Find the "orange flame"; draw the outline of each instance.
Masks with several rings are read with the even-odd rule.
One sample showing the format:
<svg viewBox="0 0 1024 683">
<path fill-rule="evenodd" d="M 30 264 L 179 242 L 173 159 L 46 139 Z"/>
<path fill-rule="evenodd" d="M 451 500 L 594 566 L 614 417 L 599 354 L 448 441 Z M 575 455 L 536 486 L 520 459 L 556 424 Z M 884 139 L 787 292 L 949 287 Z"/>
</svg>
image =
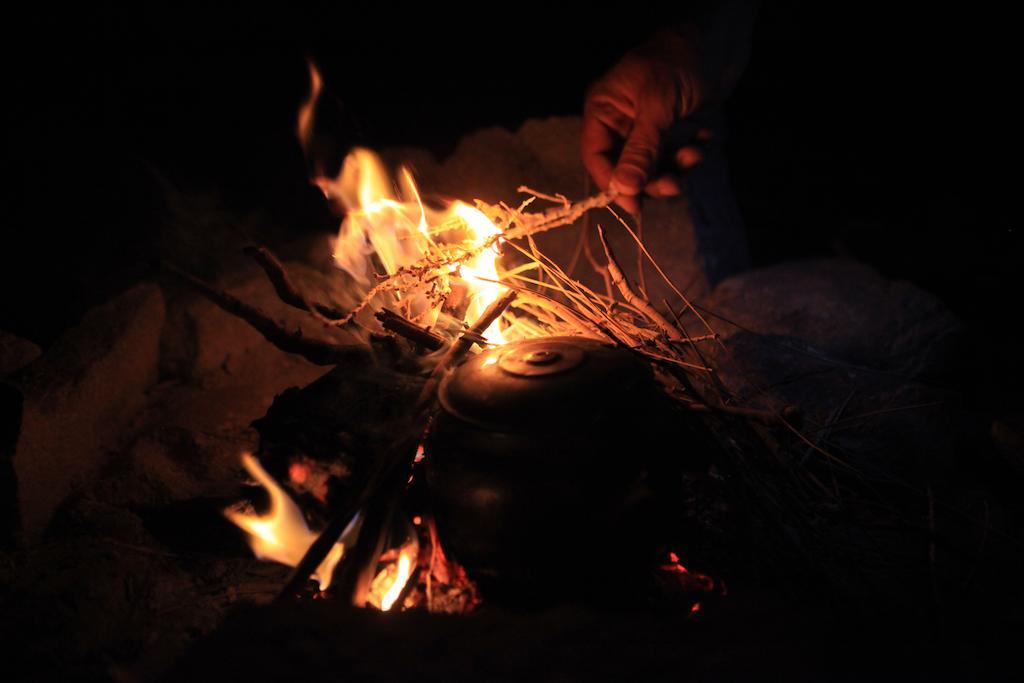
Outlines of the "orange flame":
<svg viewBox="0 0 1024 683">
<path fill-rule="evenodd" d="M 417 541 L 412 541 L 398 549 L 393 549 L 384 553 L 381 558 L 382 568 L 372 580 L 366 602 L 382 611 L 388 611 L 393 608 L 401 596 L 413 573 L 419 554 L 419 546 Z"/>
<path fill-rule="evenodd" d="M 425 207 L 409 170 L 401 168 L 396 182 L 392 181 L 379 157 L 367 149 L 355 148 L 348 155 L 336 178 L 317 177 L 312 180 L 330 200 L 338 200 L 347 212 L 334 246 L 335 263 L 368 291 L 376 279 L 378 264 L 389 276 L 432 257 L 440 261 L 452 248 L 477 249 L 492 240 L 496 247 L 500 230 L 478 209 L 458 201 L 439 211 Z M 401 294 L 394 294 L 404 315 L 417 323 L 431 327 L 437 323 L 442 308 L 453 291 L 465 291 L 469 297 L 464 316 L 471 323 L 506 290 L 495 281 L 500 280 L 497 265 L 499 255 L 495 248 L 488 248 L 462 264 L 440 269 L 419 286 L 404 287 Z M 316 103 L 322 92 L 323 81 L 315 65 L 310 61 L 310 93 L 298 111 L 297 137 L 308 156 Z M 505 343 L 498 320 L 484 333 L 489 342 L 498 344 Z"/>
<path fill-rule="evenodd" d="M 317 537 L 308 527 L 301 511 L 295 503 L 250 453 L 242 456 L 243 466 L 266 490 L 270 498 L 270 511 L 264 516 L 240 512 L 232 509 L 225 510 L 224 515 L 236 525 L 248 533 L 250 546 L 258 558 L 292 566 L 296 566 Z M 344 553 L 346 541 L 357 532 L 358 526 L 354 521 L 342 536 L 342 541 L 336 543 L 311 577 L 318 581 L 321 592 L 329 587 L 334 570 Z"/>
<path fill-rule="evenodd" d="M 346 210 L 346 216 L 340 228 L 334 251 L 335 263 L 368 291 L 375 278 L 375 267 L 380 266 L 388 276 L 430 260 L 441 262 L 445 254 L 478 249 L 500 234 L 500 230 L 479 210 L 462 202 L 453 201 L 447 209 L 437 210 L 425 206 L 409 170 L 401 167 L 398 184 L 392 182 L 380 158 L 368 149 L 356 148 L 349 153 L 337 178 L 316 181 L 330 198 L 339 200 Z M 493 245 L 457 266 L 440 267 L 435 274 L 420 283 L 413 283 L 395 296 L 405 316 L 429 327 L 437 323 L 443 305 L 455 288 L 465 290 L 469 300 L 465 312 L 466 321 L 474 321 L 506 289 L 497 283 L 499 254 Z M 505 341 L 497 321 L 484 334 L 490 342 L 499 344 Z"/>
<path fill-rule="evenodd" d="M 400 556 L 397 565 L 397 575 L 382 599 L 380 607 L 382 611 L 389 611 L 402 592 L 411 575 L 411 561 L 410 556 L 407 552 L 403 551 Z"/>
<path fill-rule="evenodd" d="M 297 124 L 297 136 L 304 153 L 308 155 L 312 134 L 314 108 L 319 98 L 322 87 L 322 78 L 317 68 L 313 62 L 309 60 L 308 65 L 310 76 L 310 94 L 300 107 Z"/>
</svg>

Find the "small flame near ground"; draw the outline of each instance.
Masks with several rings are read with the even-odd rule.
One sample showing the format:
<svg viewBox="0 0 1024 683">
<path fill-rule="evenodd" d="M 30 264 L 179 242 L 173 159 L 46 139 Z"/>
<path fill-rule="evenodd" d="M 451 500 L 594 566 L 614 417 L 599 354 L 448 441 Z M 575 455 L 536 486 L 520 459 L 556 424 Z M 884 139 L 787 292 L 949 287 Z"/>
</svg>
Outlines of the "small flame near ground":
<svg viewBox="0 0 1024 683">
<path fill-rule="evenodd" d="M 390 611 L 400 597 L 413 573 L 416 552 L 415 548 L 403 548 L 399 553 L 397 560 L 386 564 L 373 580 L 368 600 L 371 605 L 376 607 L 383 611 Z"/>
<path fill-rule="evenodd" d="M 318 536 L 308 528 L 300 508 L 287 493 L 263 468 L 254 456 L 246 454 L 242 456 L 242 464 L 249 473 L 266 491 L 270 499 L 270 508 L 266 515 L 260 515 L 231 508 L 225 511 L 225 516 L 248 534 L 250 545 L 258 559 L 276 562 L 295 567 Z M 371 590 L 370 604 L 384 611 L 390 610 L 401 595 L 412 574 L 417 559 L 418 545 L 410 542 L 399 550 L 397 560 L 388 561 L 396 551 L 387 552 L 381 559 L 385 565 L 374 580 Z M 334 570 L 344 555 L 346 542 L 351 543 L 359 528 L 357 517 L 342 534 L 342 542 L 337 542 L 312 577 L 318 583 L 321 593 L 329 588 Z"/>
<path fill-rule="evenodd" d="M 308 528 L 300 508 L 263 468 L 255 457 L 250 454 L 243 454 L 241 463 L 249 473 L 268 493 L 271 507 L 266 515 L 259 515 L 230 508 L 224 512 L 225 516 L 249 535 L 249 543 L 255 555 L 260 559 L 277 562 L 295 567 L 318 536 Z M 328 589 L 335 568 L 344 555 L 345 542 L 338 542 L 334 546 L 312 576 L 318 583 L 321 591 Z"/>
</svg>

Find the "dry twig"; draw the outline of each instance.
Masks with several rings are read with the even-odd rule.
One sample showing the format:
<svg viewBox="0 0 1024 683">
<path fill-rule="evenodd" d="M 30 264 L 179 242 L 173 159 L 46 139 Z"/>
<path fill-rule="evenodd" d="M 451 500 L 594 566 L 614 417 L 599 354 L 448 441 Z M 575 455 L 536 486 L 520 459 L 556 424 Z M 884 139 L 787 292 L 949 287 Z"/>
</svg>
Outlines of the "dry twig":
<svg viewBox="0 0 1024 683">
<path fill-rule="evenodd" d="M 619 290 L 627 302 L 638 309 L 673 341 L 685 341 L 684 335 L 653 307 L 647 299 L 634 291 L 626 279 L 605 236 L 603 229 L 598 225 L 598 233 L 607 259 L 608 269 L 612 282 Z"/>
<path fill-rule="evenodd" d="M 280 299 L 285 303 L 298 309 L 307 311 L 320 321 L 329 324 L 334 323 L 336 319 L 344 317 L 344 313 L 332 307 L 320 304 L 314 304 L 306 296 L 292 281 L 285 267 L 276 256 L 265 246 L 247 247 L 244 252 L 251 257 L 262 267 Z"/>
<path fill-rule="evenodd" d="M 173 275 L 197 291 L 226 312 L 242 319 L 263 335 L 266 340 L 283 351 L 296 354 L 318 365 L 334 365 L 355 360 L 369 360 L 371 355 L 368 346 L 361 344 L 343 345 L 304 336 L 301 329 L 290 332 L 259 309 L 240 300 L 228 293 L 214 287 L 203 280 L 170 264 L 163 264 L 164 270 Z"/>
</svg>

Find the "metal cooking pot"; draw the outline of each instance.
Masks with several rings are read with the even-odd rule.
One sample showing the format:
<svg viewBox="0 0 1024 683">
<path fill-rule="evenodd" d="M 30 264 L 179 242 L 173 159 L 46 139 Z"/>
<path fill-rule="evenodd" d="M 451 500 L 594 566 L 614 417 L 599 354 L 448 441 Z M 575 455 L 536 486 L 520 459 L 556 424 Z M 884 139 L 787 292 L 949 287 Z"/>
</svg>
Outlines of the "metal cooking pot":
<svg viewBox="0 0 1024 683">
<path fill-rule="evenodd" d="M 565 591 L 569 575 L 595 576 L 594 568 L 615 566 L 614 558 L 623 557 L 643 534 L 629 526 L 629 502 L 644 471 L 646 455 L 664 447 L 659 442 L 671 420 L 676 418 L 646 362 L 629 352 L 586 338 L 552 337 L 509 344 L 477 355 L 462 365 L 443 382 L 438 393 L 442 411 L 433 423 L 426 445 L 426 475 L 443 543 L 486 591 L 509 593 Z"/>
</svg>

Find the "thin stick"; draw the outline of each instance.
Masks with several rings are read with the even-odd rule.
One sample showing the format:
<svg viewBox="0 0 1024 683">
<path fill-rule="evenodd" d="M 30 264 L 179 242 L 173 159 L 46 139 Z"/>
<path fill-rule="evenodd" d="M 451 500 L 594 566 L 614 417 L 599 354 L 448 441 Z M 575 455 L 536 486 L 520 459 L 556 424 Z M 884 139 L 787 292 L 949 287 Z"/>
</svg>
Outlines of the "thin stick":
<svg viewBox="0 0 1024 683">
<path fill-rule="evenodd" d="M 663 302 L 672 315 L 676 323 L 679 327 L 699 360 L 705 365 L 709 365 L 702 352 L 695 342 L 700 338 L 696 337 L 691 337 L 686 327 L 673 309 L 664 298 Z M 730 393 L 718 376 L 718 374 L 713 368 L 709 374 L 715 388 L 719 391 L 719 403 L 723 404 L 726 397 L 730 396 Z M 706 335 L 718 341 L 718 334 Z"/>
<path fill-rule="evenodd" d="M 531 194 L 538 198 L 546 200 L 555 203 L 560 204 L 565 207 L 569 207 L 571 203 L 566 196 L 559 193 L 551 195 L 534 190 L 525 185 L 521 185 L 517 188 L 517 192 Z"/>
<path fill-rule="evenodd" d="M 259 309 L 240 300 L 228 293 L 218 289 L 201 279 L 170 264 L 162 264 L 163 269 L 181 280 L 226 312 L 243 320 L 263 335 L 266 340 L 282 351 L 298 355 L 317 365 L 335 365 L 359 359 L 369 360 L 372 355 L 365 345 L 343 345 L 312 338 L 304 335 L 301 329 L 290 332 Z"/>
<path fill-rule="evenodd" d="M 600 296 L 578 281 L 570 277 L 551 259 L 539 251 L 531 237 L 529 242 L 532 252 L 527 252 L 516 245 L 511 245 L 523 253 L 534 258 L 543 269 L 551 275 L 553 280 L 562 282 L 569 289 L 563 289 L 562 294 L 571 301 L 577 305 L 582 313 L 586 314 L 590 313 L 589 318 L 603 329 L 606 327 L 618 329 L 621 334 L 613 338 L 618 338 L 627 346 L 632 346 L 628 339 L 630 335 L 628 330 L 624 329 L 622 321 L 611 315 L 611 309 L 610 305 L 598 306 L 603 303 Z M 606 324 L 599 324 L 602 318 Z M 608 281 L 610 287 L 610 277 Z"/>
<path fill-rule="evenodd" d="M 601 301 L 596 295 L 581 284 L 565 275 L 557 265 L 538 251 L 529 252 L 524 248 L 513 243 L 508 243 L 513 247 L 528 257 L 533 258 L 554 280 L 563 282 L 570 289 L 563 289 L 562 294 L 577 306 L 581 314 L 586 316 L 593 323 L 603 330 L 613 327 L 618 327 L 622 333 L 620 322 L 610 316 L 607 310 L 600 310 L 593 302 L 594 300 Z M 618 339 L 618 335 L 609 335 L 609 338 Z"/>
<path fill-rule="evenodd" d="M 603 192 L 565 206 L 549 209 L 541 214 L 530 214 L 524 215 L 520 214 L 514 226 L 505 231 L 503 237 L 508 240 L 520 238 L 546 231 L 554 228 L 573 223 L 589 210 L 607 207 L 615 198 L 615 193 L 609 192 Z M 497 207 L 488 207 L 493 214 Z"/>
<path fill-rule="evenodd" d="M 566 272 L 571 276 L 575 271 L 584 250 L 585 242 L 589 240 L 589 226 L 586 220 L 580 226 L 580 233 L 572 256 L 566 268 Z"/>
<path fill-rule="evenodd" d="M 697 412 L 713 412 L 737 416 L 756 420 L 766 425 L 770 426 L 775 425 L 780 423 L 780 415 L 772 411 L 741 407 L 707 403 L 690 402 L 686 405 L 687 409 Z M 790 410 L 793 408 L 788 406 L 786 410 Z"/>
<path fill-rule="evenodd" d="M 637 244 L 647 258 L 662 278 L 670 287 L 674 292 L 697 317 L 711 334 L 715 334 L 715 331 L 701 315 L 689 300 L 675 285 L 648 251 L 643 243 L 636 234 L 622 218 L 609 206 L 604 207 L 620 222 Z M 724 349 L 724 344 L 719 339 L 719 343 Z"/>
<path fill-rule="evenodd" d="M 641 353 L 648 357 L 681 367 L 708 372 L 713 372 L 712 368 L 691 363 L 674 358 L 653 353 L 647 350 L 639 349 L 640 353 Z"/>
<path fill-rule="evenodd" d="M 421 393 L 419 399 L 420 405 L 432 401 L 433 395 L 445 373 L 460 362 L 483 334 L 501 315 L 518 295 L 515 290 L 510 289 L 507 293 L 490 304 L 475 324 L 468 329 L 451 347 L 447 353 L 435 367 Z"/>
<path fill-rule="evenodd" d="M 677 341 L 685 341 L 684 335 L 653 307 L 648 300 L 634 291 L 626 279 L 604 234 L 603 228 L 599 224 L 597 227 L 599 236 L 606 255 L 608 270 L 613 283 L 619 290 L 628 303 L 638 309 L 672 340 Z"/>
<path fill-rule="evenodd" d="M 784 417 L 780 415 L 779 422 L 796 436 L 804 443 L 812 449 L 825 457 L 830 461 L 852 472 L 857 472 L 856 469 L 830 453 L 811 441 L 799 430 L 795 427 Z"/>
<path fill-rule="evenodd" d="M 591 321 L 579 315 L 568 307 L 552 298 L 538 292 L 534 292 L 510 283 L 503 284 L 518 291 L 520 295 L 520 301 L 526 303 L 533 303 L 540 306 L 548 306 L 565 321 L 589 332 L 599 334 L 613 340 L 613 336 L 603 331 Z"/>
<path fill-rule="evenodd" d="M 841 428 L 851 422 L 887 414 L 904 411 L 936 407 L 945 405 L 946 401 L 936 401 L 932 402 L 886 408 L 851 416 L 837 420 L 830 426 Z"/>
<path fill-rule="evenodd" d="M 401 336 L 431 351 L 436 351 L 442 348 L 446 342 L 444 338 L 426 328 L 420 326 L 400 315 L 384 307 L 374 315 L 385 329 Z"/>
<path fill-rule="evenodd" d="M 649 299 L 646 280 L 643 253 L 638 246 L 636 256 L 636 265 L 638 273 L 638 288 L 643 297 Z M 642 209 L 636 214 L 635 218 L 637 229 L 637 235 L 641 243 L 644 239 L 643 226 L 643 214 Z"/>
<path fill-rule="evenodd" d="M 341 318 L 346 317 L 344 313 L 332 307 L 313 303 L 308 298 L 291 279 L 285 267 L 276 256 L 265 246 L 244 248 L 244 252 L 255 260 L 263 269 L 279 297 L 285 303 L 298 309 L 307 311 L 322 322 L 330 324 Z"/>
<path fill-rule="evenodd" d="M 584 244 L 584 255 L 594 271 L 601 276 L 605 286 L 607 298 L 612 299 L 614 296 L 614 289 L 610 275 L 607 267 L 599 263 L 594 255 L 591 247 L 589 235 L 588 234 Z"/>
</svg>

